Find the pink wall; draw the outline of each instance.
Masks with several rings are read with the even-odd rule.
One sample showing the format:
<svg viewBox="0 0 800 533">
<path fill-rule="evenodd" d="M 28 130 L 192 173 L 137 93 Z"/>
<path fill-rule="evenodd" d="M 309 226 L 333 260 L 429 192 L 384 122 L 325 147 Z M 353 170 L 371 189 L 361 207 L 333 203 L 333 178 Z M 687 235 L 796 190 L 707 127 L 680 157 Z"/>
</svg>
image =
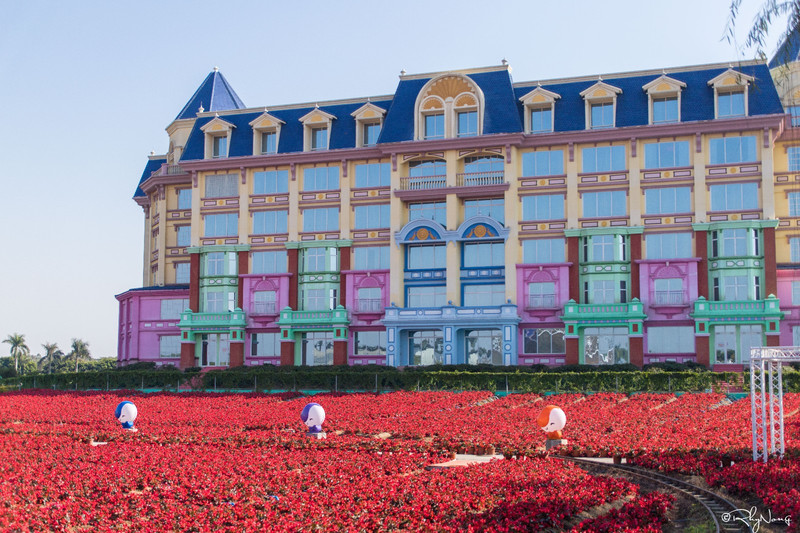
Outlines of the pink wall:
<svg viewBox="0 0 800 533">
<path fill-rule="evenodd" d="M 638 260 L 639 267 L 640 300 L 644 305 L 645 312 L 648 316 L 648 322 L 660 320 L 677 320 L 688 319 L 690 314 L 693 310 L 693 302 L 698 299 L 697 266 L 700 258 L 690 258 L 686 259 L 654 260 Z M 655 285 L 655 280 L 661 278 L 683 278 L 683 299 L 679 305 L 657 305 L 654 299 Z"/>
<path fill-rule="evenodd" d="M 572 263 L 536 264 L 524 264 L 516 265 L 517 287 L 517 310 L 522 320 L 519 325 L 518 332 L 518 365 L 542 364 L 553 366 L 565 363 L 565 354 L 525 354 L 523 329 L 532 328 L 556 328 L 563 329 L 564 325 L 559 318 L 563 313 L 564 304 L 569 300 L 569 267 Z M 529 283 L 539 283 L 542 282 L 553 282 L 555 287 L 555 299 L 554 306 L 537 308 L 529 306 Z"/>
<path fill-rule="evenodd" d="M 389 277 L 389 270 L 363 271 L 349 270 L 341 272 L 345 276 L 346 298 L 345 307 L 350 310 L 351 327 L 362 325 L 377 325 L 384 314 L 383 308 L 389 306 L 390 302 Z M 362 288 L 381 288 L 381 301 L 380 309 L 361 312 L 358 307 L 358 290 Z"/>
<path fill-rule="evenodd" d="M 180 318 L 161 320 L 161 301 L 169 299 L 189 299 L 189 289 L 158 289 L 129 291 L 116 297 L 120 303 L 118 351 L 118 364 L 123 365 L 138 362 L 151 361 L 160 364 L 178 364 L 180 358 L 161 358 L 159 338 L 163 335 L 180 335 L 180 330 L 177 326 Z"/>
<path fill-rule="evenodd" d="M 785 314 L 783 319 L 780 324 L 780 337 L 779 344 L 782 346 L 791 346 L 794 344 L 792 331 L 793 327 L 800 326 L 800 305 L 796 306 L 792 305 L 792 282 L 796 281 L 800 281 L 800 270 L 786 270 L 778 269 L 777 272 L 778 297 L 780 301 L 780 308 Z"/>
</svg>

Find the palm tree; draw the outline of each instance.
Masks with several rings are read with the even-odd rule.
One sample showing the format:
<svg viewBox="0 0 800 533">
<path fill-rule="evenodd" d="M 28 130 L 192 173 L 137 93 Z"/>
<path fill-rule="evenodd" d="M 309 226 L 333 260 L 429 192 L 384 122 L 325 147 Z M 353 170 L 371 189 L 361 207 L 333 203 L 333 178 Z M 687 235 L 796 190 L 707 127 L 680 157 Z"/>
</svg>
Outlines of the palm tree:
<svg viewBox="0 0 800 533">
<path fill-rule="evenodd" d="M 41 346 L 45 349 L 45 355 L 39 360 L 38 365 L 40 369 L 44 368 L 46 366 L 48 370 L 48 374 L 52 374 L 52 368 L 54 361 L 57 365 L 61 360 L 64 354 L 58 347 L 57 343 L 46 343 Z"/>
<path fill-rule="evenodd" d="M 18 372 L 18 358 L 23 355 L 27 355 L 31 352 L 25 342 L 25 338 L 24 334 L 13 333 L 15 334 L 9 336 L 1 342 L 11 344 L 10 354 L 15 360 L 15 372 Z"/>
<path fill-rule="evenodd" d="M 73 338 L 71 347 L 72 349 L 68 356 L 69 359 L 75 359 L 75 372 L 78 372 L 78 362 L 87 360 L 91 358 L 89 350 L 89 343 L 79 339 Z"/>
</svg>

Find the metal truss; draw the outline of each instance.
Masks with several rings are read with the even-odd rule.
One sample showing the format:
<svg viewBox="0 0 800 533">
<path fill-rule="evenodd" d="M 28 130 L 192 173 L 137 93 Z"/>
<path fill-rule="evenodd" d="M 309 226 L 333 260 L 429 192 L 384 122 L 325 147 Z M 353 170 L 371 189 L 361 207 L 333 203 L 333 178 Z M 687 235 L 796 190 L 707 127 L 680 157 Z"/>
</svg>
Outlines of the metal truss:
<svg viewBox="0 0 800 533">
<path fill-rule="evenodd" d="M 785 452 L 783 391 L 782 382 L 782 367 L 784 363 L 800 362 L 800 347 L 762 347 L 751 349 L 750 368 L 750 388 L 753 453 L 753 460 L 765 462 L 772 456 L 783 458 Z"/>
</svg>

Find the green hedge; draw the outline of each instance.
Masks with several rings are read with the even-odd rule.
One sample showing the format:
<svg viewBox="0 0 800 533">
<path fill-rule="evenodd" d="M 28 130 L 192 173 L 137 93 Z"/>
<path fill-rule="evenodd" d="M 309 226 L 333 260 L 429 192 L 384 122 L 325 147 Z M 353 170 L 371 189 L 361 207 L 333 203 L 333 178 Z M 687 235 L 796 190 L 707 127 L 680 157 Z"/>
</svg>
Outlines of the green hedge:
<svg viewBox="0 0 800 533">
<path fill-rule="evenodd" d="M 33 388 L 41 388 L 61 390 L 112 389 L 153 389 L 174 390 L 189 383 L 196 374 L 186 373 L 176 370 L 133 370 L 124 372 L 116 371 L 49 374 L 36 374 L 7 379 L 0 382 L 4 389 Z"/>
</svg>

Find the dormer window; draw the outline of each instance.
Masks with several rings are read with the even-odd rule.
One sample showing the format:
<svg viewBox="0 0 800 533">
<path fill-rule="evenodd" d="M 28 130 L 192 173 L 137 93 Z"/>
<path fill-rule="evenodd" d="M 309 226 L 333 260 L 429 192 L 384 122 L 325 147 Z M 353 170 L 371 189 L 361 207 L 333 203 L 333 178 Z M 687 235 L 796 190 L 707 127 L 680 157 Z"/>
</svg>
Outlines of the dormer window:
<svg viewBox="0 0 800 533">
<path fill-rule="evenodd" d="M 612 86 L 606 83 L 601 80 L 579 94 L 585 99 L 585 113 L 586 129 L 604 129 L 616 127 L 615 119 L 616 113 L 617 96 L 622 93 L 621 89 Z"/>
<path fill-rule="evenodd" d="M 268 113 L 266 109 L 264 113 L 248 124 L 253 128 L 253 154 L 258 155 L 265 155 L 277 153 L 278 144 L 281 127 L 284 122 Z"/>
<path fill-rule="evenodd" d="M 205 158 L 208 159 L 228 158 L 230 138 L 234 125 L 216 116 L 200 129 L 204 133 L 205 139 Z"/>
<path fill-rule="evenodd" d="M 709 86 L 713 87 L 715 95 L 715 114 L 716 118 L 726 118 L 743 117 L 748 116 L 748 87 L 750 82 L 754 81 L 754 77 L 729 69 L 708 82 Z"/>
<path fill-rule="evenodd" d="M 483 116 L 484 98 L 481 90 L 474 81 L 467 76 L 459 74 L 448 74 L 429 81 L 418 94 L 416 103 L 415 138 L 422 140 L 477 136 L 483 134 Z"/>
<path fill-rule="evenodd" d="M 367 103 L 351 114 L 356 120 L 356 147 L 367 147 L 376 145 L 381 131 L 383 118 L 385 114 L 385 110 L 367 101 Z"/>
<path fill-rule="evenodd" d="M 686 87 L 686 84 L 682 82 L 664 75 L 646 84 L 642 88 L 648 95 L 648 112 L 650 124 L 660 124 L 680 122 L 680 101 L 682 89 Z"/>
<path fill-rule="evenodd" d="M 520 98 L 525 108 L 525 132 L 534 134 L 537 133 L 548 133 L 554 131 L 554 108 L 555 100 L 560 99 L 560 95 L 551 91 L 546 90 L 540 86 Z"/>
<path fill-rule="evenodd" d="M 304 151 L 319 151 L 329 149 L 330 133 L 332 122 L 336 117 L 317 108 L 316 108 L 299 119 L 304 124 Z"/>
</svg>

